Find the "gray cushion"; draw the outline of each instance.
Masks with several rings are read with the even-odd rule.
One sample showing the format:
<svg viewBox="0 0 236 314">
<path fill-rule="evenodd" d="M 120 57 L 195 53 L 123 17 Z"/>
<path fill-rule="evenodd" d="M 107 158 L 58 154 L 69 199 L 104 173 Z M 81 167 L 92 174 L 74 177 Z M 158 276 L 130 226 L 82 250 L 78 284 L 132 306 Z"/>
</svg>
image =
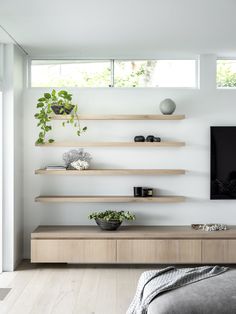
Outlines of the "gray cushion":
<svg viewBox="0 0 236 314">
<path fill-rule="evenodd" d="M 236 314 L 236 270 L 232 269 L 220 275 L 210 278 L 202 280 L 162 294 L 152 301 L 148 310 L 148 314 Z"/>
</svg>

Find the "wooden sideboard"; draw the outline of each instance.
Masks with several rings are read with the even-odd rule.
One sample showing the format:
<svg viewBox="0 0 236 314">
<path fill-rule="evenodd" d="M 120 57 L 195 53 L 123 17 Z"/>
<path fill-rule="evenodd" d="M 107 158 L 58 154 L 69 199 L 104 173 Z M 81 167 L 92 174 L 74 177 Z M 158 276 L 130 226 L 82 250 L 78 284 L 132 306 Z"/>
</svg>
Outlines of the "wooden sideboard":
<svg viewBox="0 0 236 314">
<path fill-rule="evenodd" d="M 39 226 L 31 235 L 31 263 L 96 263 L 107 264 L 105 263 L 118 264 L 179 264 L 236 263 L 236 226 L 230 226 L 230 230 L 213 232 L 196 231 L 187 226 L 123 226 L 116 231 L 102 231 L 96 226 Z"/>
</svg>

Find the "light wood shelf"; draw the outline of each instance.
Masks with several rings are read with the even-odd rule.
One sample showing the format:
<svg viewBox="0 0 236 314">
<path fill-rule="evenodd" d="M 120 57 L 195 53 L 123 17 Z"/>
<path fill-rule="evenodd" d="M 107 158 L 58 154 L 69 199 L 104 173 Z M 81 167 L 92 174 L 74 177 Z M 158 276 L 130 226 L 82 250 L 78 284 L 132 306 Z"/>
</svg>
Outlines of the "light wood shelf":
<svg viewBox="0 0 236 314">
<path fill-rule="evenodd" d="M 31 235 L 31 239 L 58 239 L 62 238 L 65 239 L 70 238 L 77 239 L 100 239 L 106 238 L 121 239 L 157 239 L 161 238 L 166 239 L 181 239 L 191 239 L 195 238 L 198 239 L 207 238 L 218 239 L 216 238 L 225 239 L 236 239 L 236 226 L 229 226 L 228 230 L 220 232 L 216 231 L 211 232 L 207 232 L 200 230 L 195 230 L 191 228 L 191 226 L 184 225 L 180 226 L 147 226 L 141 225 L 121 226 L 118 230 L 109 232 L 103 231 L 97 226 L 67 225 L 45 226 L 42 225 L 37 227 Z"/>
<path fill-rule="evenodd" d="M 158 142 L 84 142 L 86 141 L 80 142 L 76 141 L 72 142 L 67 141 L 69 142 L 59 142 L 40 144 L 35 144 L 36 146 L 43 147 L 150 147 L 148 148 L 153 147 L 151 148 L 158 147 L 180 147 L 185 146 L 185 142 L 170 141 Z"/>
<path fill-rule="evenodd" d="M 76 170 L 55 170 L 37 169 L 36 171 L 35 169 L 35 174 L 40 175 L 68 175 L 87 176 L 102 175 L 100 176 L 107 175 L 178 175 L 185 174 L 185 170 L 181 169 L 98 169 L 80 170 L 82 171 Z"/>
<path fill-rule="evenodd" d="M 77 117 L 81 120 L 181 120 L 185 119 L 185 115 L 171 115 L 151 114 L 134 114 L 136 115 L 130 114 L 110 114 L 106 115 L 96 114 L 82 114 Z M 51 120 L 66 120 L 70 119 L 70 115 L 53 115 L 52 117 L 51 115 Z"/>
<path fill-rule="evenodd" d="M 35 198 L 36 203 L 37 202 L 48 203 L 83 203 L 132 203 L 130 202 L 137 203 L 171 203 L 182 202 L 186 201 L 184 196 L 167 196 L 149 197 L 145 197 L 123 196 L 39 196 Z"/>
</svg>

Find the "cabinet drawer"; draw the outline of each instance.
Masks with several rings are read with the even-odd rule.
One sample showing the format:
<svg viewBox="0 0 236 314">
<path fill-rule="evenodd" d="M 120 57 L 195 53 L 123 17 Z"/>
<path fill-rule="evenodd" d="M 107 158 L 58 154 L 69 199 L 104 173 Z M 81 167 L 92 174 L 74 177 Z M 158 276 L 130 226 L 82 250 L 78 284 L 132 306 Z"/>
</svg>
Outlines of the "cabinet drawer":
<svg viewBox="0 0 236 314">
<path fill-rule="evenodd" d="M 217 240 L 212 239 L 214 240 L 202 240 L 202 262 L 205 263 L 236 263 L 236 240 L 221 240 L 215 239 Z"/>
<path fill-rule="evenodd" d="M 160 240 L 149 240 L 147 239 L 143 240 L 140 239 L 136 240 L 117 240 L 117 262 L 124 263 L 201 263 L 201 240 L 170 240 L 166 239 Z"/>
<path fill-rule="evenodd" d="M 46 262 L 77 263 L 112 263 L 116 261 L 116 240 L 92 239 L 87 240 L 73 239 L 31 239 L 31 262 Z"/>
</svg>

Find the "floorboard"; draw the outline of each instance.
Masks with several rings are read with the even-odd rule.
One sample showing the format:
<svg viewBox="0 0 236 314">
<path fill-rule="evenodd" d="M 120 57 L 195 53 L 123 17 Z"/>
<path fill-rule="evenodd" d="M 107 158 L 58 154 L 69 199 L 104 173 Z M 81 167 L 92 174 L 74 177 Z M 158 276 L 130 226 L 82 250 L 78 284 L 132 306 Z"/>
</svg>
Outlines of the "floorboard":
<svg viewBox="0 0 236 314">
<path fill-rule="evenodd" d="M 53 265 L 49 264 L 43 265 L 31 265 L 28 261 L 24 261 L 16 271 L 12 273 L 4 273 L 0 275 L 0 288 L 12 288 L 4 300 L 0 302 L 0 313 L 3 314 L 124 314 L 134 294 L 138 279 L 141 273 L 147 269 L 147 267 L 136 267 L 124 266 L 120 267 L 108 266 L 99 267 L 95 266 L 61 265 Z"/>
</svg>

